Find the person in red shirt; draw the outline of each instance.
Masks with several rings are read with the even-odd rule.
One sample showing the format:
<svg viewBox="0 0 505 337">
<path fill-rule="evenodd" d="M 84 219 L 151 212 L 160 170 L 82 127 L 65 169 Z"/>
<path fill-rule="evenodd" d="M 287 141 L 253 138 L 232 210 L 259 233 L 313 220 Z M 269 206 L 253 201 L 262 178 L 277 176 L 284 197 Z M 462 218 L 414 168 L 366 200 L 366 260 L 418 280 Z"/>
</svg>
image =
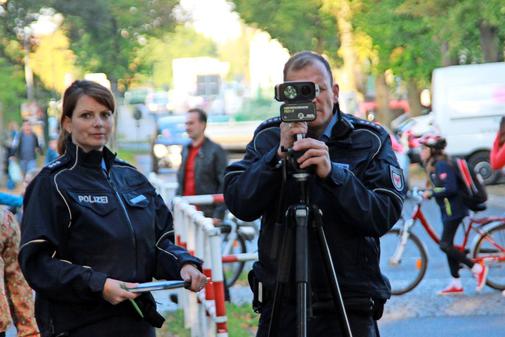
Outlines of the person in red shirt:
<svg viewBox="0 0 505 337">
<path fill-rule="evenodd" d="M 190 195 L 198 195 L 222 193 L 224 184 L 224 171 L 228 163 L 227 154 L 221 146 L 205 136 L 205 131 L 207 124 L 207 114 L 201 109 L 196 108 L 189 110 L 186 114 L 185 128 L 191 142 L 184 147 L 182 153 L 182 160 L 178 172 L 178 187 L 177 194 L 185 196 Z M 201 206 L 200 208 L 206 217 L 212 217 L 214 224 L 220 223 L 224 217 L 226 206 L 222 204 L 213 206 Z"/>
<path fill-rule="evenodd" d="M 505 116 L 502 116 L 500 123 L 500 127 L 493 144 L 493 147 L 490 156 L 490 162 L 493 169 L 497 170 L 501 169 L 505 167 Z"/>
</svg>

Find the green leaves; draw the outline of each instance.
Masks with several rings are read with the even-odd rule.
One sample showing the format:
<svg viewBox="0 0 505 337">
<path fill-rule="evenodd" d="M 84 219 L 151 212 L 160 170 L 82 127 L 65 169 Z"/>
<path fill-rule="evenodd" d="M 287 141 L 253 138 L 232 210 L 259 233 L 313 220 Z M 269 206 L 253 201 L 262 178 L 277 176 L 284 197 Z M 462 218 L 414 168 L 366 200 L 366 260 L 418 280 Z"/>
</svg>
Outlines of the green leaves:
<svg viewBox="0 0 505 337">
<path fill-rule="evenodd" d="M 303 50 L 314 50 L 321 53 L 326 52 L 331 55 L 335 55 L 339 45 L 336 23 L 335 17 L 322 8 L 322 0 L 233 0 L 237 11 L 245 22 L 257 27 L 268 32 L 272 38 L 279 40 L 290 52 L 295 52 Z"/>
</svg>

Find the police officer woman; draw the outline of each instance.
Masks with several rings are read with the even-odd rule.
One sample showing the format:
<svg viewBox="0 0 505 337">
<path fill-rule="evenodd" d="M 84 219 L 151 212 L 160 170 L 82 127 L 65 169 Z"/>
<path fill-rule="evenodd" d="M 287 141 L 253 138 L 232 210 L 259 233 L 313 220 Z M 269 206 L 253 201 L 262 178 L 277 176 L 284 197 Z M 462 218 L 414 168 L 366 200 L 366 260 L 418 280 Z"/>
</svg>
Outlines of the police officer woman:
<svg viewBox="0 0 505 337">
<path fill-rule="evenodd" d="M 63 155 L 43 169 L 29 186 L 25 195 L 21 245 L 19 257 L 22 270 L 29 284 L 36 292 L 36 316 L 42 336 L 155 336 L 154 326 L 159 328 L 164 320 L 156 311 L 156 305 L 150 292 L 139 295 L 123 289 L 153 279 L 183 279 L 191 282 L 190 290 L 199 291 L 206 284 L 206 278 L 199 270 L 202 262 L 171 242 L 172 216 L 165 204 L 145 177 L 132 166 L 118 159 L 106 146 L 113 127 L 114 100 L 110 91 L 97 83 L 86 81 L 75 81 L 64 93 L 59 150 Z"/>
</svg>

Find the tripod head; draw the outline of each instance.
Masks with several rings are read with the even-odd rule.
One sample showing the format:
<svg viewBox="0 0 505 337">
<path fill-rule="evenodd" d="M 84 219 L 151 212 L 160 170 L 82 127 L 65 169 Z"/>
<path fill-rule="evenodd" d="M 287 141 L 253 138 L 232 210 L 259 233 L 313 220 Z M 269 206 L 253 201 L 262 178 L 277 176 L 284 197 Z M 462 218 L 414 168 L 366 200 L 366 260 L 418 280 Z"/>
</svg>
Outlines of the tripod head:
<svg viewBox="0 0 505 337">
<path fill-rule="evenodd" d="M 299 198 L 300 202 L 308 205 L 309 203 L 307 188 L 307 182 L 309 177 L 314 174 L 314 168 L 310 167 L 305 169 L 301 169 L 297 161 L 304 152 L 300 151 L 294 151 L 291 147 L 287 151 L 286 161 L 285 162 L 286 164 L 287 176 L 294 178 L 297 182 L 299 186 L 300 192 Z M 305 135 L 301 134 L 296 135 L 297 140 L 303 139 Z"/>
</svg>

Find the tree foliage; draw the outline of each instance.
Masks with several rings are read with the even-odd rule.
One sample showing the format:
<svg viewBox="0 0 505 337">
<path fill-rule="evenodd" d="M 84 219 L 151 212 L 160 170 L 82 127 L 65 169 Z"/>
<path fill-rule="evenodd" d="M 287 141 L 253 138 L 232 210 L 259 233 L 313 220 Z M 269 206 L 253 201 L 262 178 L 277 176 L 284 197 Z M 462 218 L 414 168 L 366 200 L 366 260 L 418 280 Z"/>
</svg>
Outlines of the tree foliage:
<svg viewBox="0 0 505 337">
<path fill-rule="evenodd" d="M 323 4 L 322 0 L 233 0 L 236 10 L 245 22 L 268 32 L 272 38 L 276 39 L 291 52 L 295 52 L 303 50 L 314 50 L 321 53 L 325 53 L 332 58 L 335 58 L 339 43 L 335 18 L 323 8 Z"/>
<path fill-rule="evenodd" d="M 157 37 L 173 27 L 175 21 L 172 15 L 173 8 L 179 2 L 175 0 L 140 1 L 136 0 L 117 0 L 113 1 L 103 0 L 73 1 L 61 0 L 52 0 L 50 5 L 65 16 L 64 25 L 68 30 L 72 48 L 77 56 L 77 62 L 86 72 L 103 72 L 107 74 L 113 85 L 113 90 L 117 88 L 117 81 L 122 80 L 126 87 L 137 72 L 149 71 L 136 56 L 140 48 L 145 45 L 150 37 Z"/>
<path fill-rule="evenodd" d="M 186 57 L 209 56 L 217 56 L 217 47 L 213 41 L 185 25 L 181 24 L 176 26 L 173 32 L 169 32 L 160 37 L 153 37 L 149 39 L 145 46 L 141 48 L 136 56 L 139 62 L 143 62 L 150 71 L 146 71 L 146 73 L 140 76 L 139 80 L 145 80 L 150 77 L 155 87 L 168 87 L 172 82 L 172 60 L 176 58 Z"/>
</svg>

